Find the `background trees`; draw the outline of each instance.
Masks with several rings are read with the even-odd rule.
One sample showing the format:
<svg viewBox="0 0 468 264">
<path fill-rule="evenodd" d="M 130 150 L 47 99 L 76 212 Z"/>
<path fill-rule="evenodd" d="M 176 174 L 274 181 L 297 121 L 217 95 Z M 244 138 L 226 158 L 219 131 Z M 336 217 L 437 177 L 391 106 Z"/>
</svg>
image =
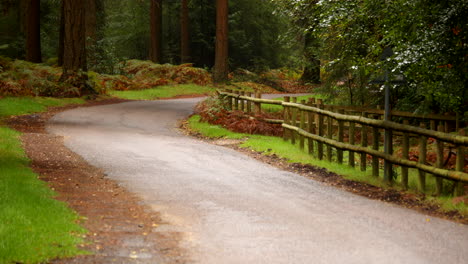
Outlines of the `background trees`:
<svg viewBox="0 0 468 264">
<path fill-rule="evenodd" d="M 358 105 L 382 105 L 381 86 L 369 85 L 369 81 L 379 77 L 386 68 L 395 76 L 401 74 L 405 76 L 406 84 L 392 88 L 392 105 L 400 109 L 422 112 L 451 112 L 466 113 L 468 104 L 467 28 L 468 0 L 431 1 L 427 0 L 371 0 L 349 1 L 287 0 L 229 0 L 229 12 L 227 18 L 229 30 L 228 41 L 229 57 L 227 61 L 230 70 L 242 68 L 258 72 L 274 68 L 286 67 L 301 70 L 303 83 L 323 82 L 320 89 L 338 103 Z M 215 65 L 216 5 L 214 0 L 181 0 L 173 1 L 151 0 L 90 0 L 89 6 L 96 6 L 95 16 L 90 12 L 86 31 L 92 42 L 86 43 L 90 70 L 109 73 L 119 72 L 114 66 L 125 59 L 149 59 L 162 63 L 173 63 L 189 62 L 199 67 L 212 69 Z M 33 60 L 32 54 L 51 64 L 63 53 L 59 51 L 60 13 L 61 0 L 22 1 L 0 0 L 0 55 L 16 58 Z M 26 12 L 38 11 L 38 7 L 26 8 L 27 3 L 40 3 L 40 22 L 33 16 L 25 16 Z M 379 60 L 385 47 L 392 47 L 394 56 L 384 61 Z M 151 23 L 148 13 L 150 9 L 156 12 Z M 37 35 L 42 45 L 38 46 Z"/>
<path fill-rule="evenodd" d="M 89 69 L 101 71 L 110 71 L 106 65 L 124 59 L 152 59 L 153 43 L 159 42 L 160 62 L 176 64 L 187 61 L 201 67 L 210 68 L 214 67 L 216 10 L 215 0 L 183 0 L 173 1 L 151 0 L 123 0 L 119 1 L 107 0 L 86 0 L 89 19 L 86 19 L 87 35 L 92 40 L 88 45 L 89 60 L 94 60 Z M 229 62 L 232 69 L 240 67 L 252 70 L 260 70 L 292 65 L 293 53 L 284 43 L 283 33 L 288 30 L 287 19 L 280 14 L 273 14 L 275 7 L 274 1 L 256 0 L 238 0 L 229 2 L 229 12 L 228 21 L 230 29 L 229 48 L 233 51 L 230 55 Z M 22 23 L 18 18 L 22 10 L 18 1 L 0 0 L 0 6 L 6 15 L 0 17 L 0 44 L 9 46 L 0 50 L 0 55 L 25 59 L 25 33 L 17 30 Z M 41 0 L 40 15 L 42 54 L 45 61 L 59 55 L 60 10 L 61 0 Z M 150 22 L 149 10 L 161 12 L 161 17 L 154 17 L 158 22 Z M 91 24 L 96 26 L 95 32 L 89 30 Z M 93 53 L 97 53 L 95 59 L 91 59 Z M 161 4 L 161 10 L 154 9 Z M 96 16 L 89 16 L 95 10 Z M 97 34 L 96 39 L 90 37 Z M 160 29 L 155 28 L 161 24 Z M 161 37 L 156 33 L 160 31 Z"/>
<path fill-rule="evenodd" d="M 406 85 L 395 86 L 392 90 L 392 105 L 400 109 L 421 112 L 440 112 L 453 111 L 462 114 L 468 111 L 467 78 L 468 69 L 467 62 L 467 39 L 468 25 L 464 19 L 468 11 L 468 1 L 448 0 L 450 1 L 408 0 L 319 1 L 311 0 L 282 0 L 278 10 L 294 18 L 290 20 L 295 26 L 301 28 L 316 41 L 310 46 L 306 44 L 306 56 L 309 52 L 321 60 L 321 77 L 324 82 L 322 89 L 332 97 L 345 104 L 370 105 L 382 104 L 383 97 L 381 87 L 369 85 L 369 81 L 382 75 L 385 69 L 389 70 L 393 78 L 400 73 L 406 78 Z M 394 55 L 383 61 L 379 59 L 385 47 L 392 47 Z"/>
</svg>

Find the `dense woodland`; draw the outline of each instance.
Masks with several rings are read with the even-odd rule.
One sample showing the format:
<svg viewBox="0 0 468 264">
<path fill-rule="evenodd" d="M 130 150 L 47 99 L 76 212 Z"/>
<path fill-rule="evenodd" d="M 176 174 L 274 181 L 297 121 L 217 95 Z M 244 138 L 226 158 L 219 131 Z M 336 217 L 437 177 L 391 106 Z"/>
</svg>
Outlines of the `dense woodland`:
<svg viewBox="0 0 468 264">
<path fill-rule="evenodd" d="M 382 84 L 371 84 L 388 72 L 390 80 L 404 80 L 393 85 L 391 103 L 394 108 L 421 113 L 457 113 L 463 116 L 468 110 L 468 7 L 468 0 L 433 1 L 429 0 L 362 0 L 356 1 L 306 0 L 81 0 L 0 0 L 0 54 L 4 61 L 8 58 L 64 67 L 60 80 L 93 93 L 93 88 L 79 83 L 86 79 L 90 71 L 103 74 L 121 74 L 122 63 L 131 59 L 150 60 L 159 64 L 176 64 L 189 63 L 212 72 L 215 82 L 229 81 L 232 71 L 236 79 L 236 70 L 243 69 L 259 74 L 274 69 L 281 69 L 285 72 L 295 72 L 304 84 L 321 84 L 317 90 L 342 104 L 372 106 L 383 104 Z M 0 65 L 0 81 L 7 67 Z"/>
</svg>

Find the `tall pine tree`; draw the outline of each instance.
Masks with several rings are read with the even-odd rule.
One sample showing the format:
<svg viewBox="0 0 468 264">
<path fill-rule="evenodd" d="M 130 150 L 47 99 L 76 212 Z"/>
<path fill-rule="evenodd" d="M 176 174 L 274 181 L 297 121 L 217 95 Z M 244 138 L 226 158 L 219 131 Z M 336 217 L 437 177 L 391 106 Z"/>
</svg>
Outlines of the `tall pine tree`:
<svg viewBox="0 0 468 264">
<path fill-rule="evenodd" d="M 214 77 L 214 82 L 219 83 L 226 82 L 228 78 L 228 0 L 216 0 L 216 35 L 215 54 Z"/>
<path fill-rule="evenodd" d="M 32 62 L 39 63 L 42 61 L 41 56 L 40 28 L 40 0 L 28 0 L 26 6 L 25 28 L 26 30 L 26 60 Z"/>
<path fill-rule="evenodd" d="M 181 63 L 185 63 L 190 62 L 191 57 L 190 50 L 190 37 L 189 24 L 190 26 L 189 17 L 188 0 L 182 0 L 181 7 L 180 21 L 181 29 Z"/>
<path fill-rule="evenodd" d="M 156 63 L 161 63 L 162 55 L 162 0 L 151 0 L 150 15 L 150 45 L 149 54 L 150 60 Z"/>
<path fill-rule="evenodd" d="M 94 92 L 87 83 L 88 78 L 87 73 L 86 46 L 86 26 L 85 22 L 86 12 L 86 0 L 63 0 L 63 14 L 62 14 L 64 23 L 63 40 L 63 73 L 61 77 L 61 81 L 68 82 L 79 89 L 78 95 L 92 94 Z"/>
</svg>

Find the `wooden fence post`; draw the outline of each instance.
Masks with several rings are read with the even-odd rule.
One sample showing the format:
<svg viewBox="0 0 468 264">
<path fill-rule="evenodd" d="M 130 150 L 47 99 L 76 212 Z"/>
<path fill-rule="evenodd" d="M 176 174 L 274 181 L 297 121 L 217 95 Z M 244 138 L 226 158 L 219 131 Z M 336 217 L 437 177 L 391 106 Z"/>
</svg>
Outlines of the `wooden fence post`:
<svg viewBox="0 0 468 264">
<path fill-rule="evenodd" d="M 344 122 L 341 120 L 337 120 L 338 124 L 338 141 L 340 142 L 344 142 Z M 342 164 L 343 162 L 343 150 L 337 148 L 337 158 L 338 164 Z M 344 114 L 344 110 L 339 108 L 338 113 L 343 114 Z"/>
<path fill-rule="evenodd" d="M 436 121 L 432 119 L 431 118 L 429 125 L 430 123 L 430 129 L 436 131 L 438 130 L 438 127 L 436 125 Z"/>
<path fill-rule="evenodd" d="M 444 144 L 442 141 L 438 140 L 436 142 L 436 168 L 441 168 L 443 167 L 444 153 L 443 155 Z M 437 196 L 441 195 L 443 187 L 443 179 L 434 175 L 436 183 L 436 188 L 435 195 Z M 440 124 L 437 128 L 437 131 L 442 132 L 444 131 L 444 126 Z"/>
<path fill-rule="evenodd" d="M 449 125 L 449 121 L 444 121 L 444 129 L 445 133 L 449 133 L 450 132 Z M 449 113 L 445 113 L 446 116 L 450 116 L 450 115 Z"/>
<path fill-rule="evenodd" d="M 367 126 L 363 124 L 362 123 L 361 132 L 361 143 L 362 147 L 367 147 L 368 143 L 367 130 Z M 363 152 L 360 156 L 360 167 L 361 171 L 366 171 L 367 163 L 367 154 Z M 367 118 L 367 113 L 363 111 L 362 116 L 365 118 Z"/>
<path fill-rule="evenodd" d="M 296 127 L 297 123 L 297 109 L 295 107 L 291 107 L 291 113 L 292 111 L 291 120 L 291 125 L 295 127 Z M 295 131 L 291 131 L 291 143 L 294 145 L 296 142 L 296 133 Z M 292 97 L 292 103 L 297 103 L 297 97 Z"/>
<path fill-rule="evenodd" d="M 290 120 L 289 119 L 290 114 L 289 107 L 285 106 L 283 107 L 283 111 L 284 121 L 282 121 L 286 124 L 290 124 Z M 284 141 L 287 141 L 289 139 L 291 130 L 290 132 L 288 129 L 284 128 L 283 129 L 283 137 Z M 290 97 L 288 96 L 284 96 L 284 102 L 290 102 Z"/>
<path fill-rule="evenodd" d="M 419 138 L 419 155 L 418 162 L 421 164 L 425 164 L 426 160 L 427 144 L 427 137 L 421 135 Z M 418 177 L 419 187 L 421 192 L 424 193 L 426 188 L 426 179 L 425 172 L 421 170 L 418 170 Z M 424 123 L 420 123 L 420 128 L 424 128 L 426 127 Z"/>
<path fill-rule="evenodd" d="M 235 111 L 239 110 L 239 102 L 238 98 L 234 98 L 234 110 L 237 110 Z M 239 91 L 235 91 L 235 93 L 237 96 L 241 93 Z"/>
<path fill-rule="evenodd" d="M 333 137 L 333 118 L 331 117 L 327 117 L 327 138 L 332 139 Z M 331 145 L 326 144 L 326 153 L 327 159 L 330 163 L 332 160 L 332 149 Z"/>
<path fill-rule="evenodd" d="M 251 101 L 248 100 L 246 103 L 247 103 L 247 110 L 246 110 L 248 114 L 251 114 L 252 111 L 251 104 L 252 106 Z M 248 97 L 252 97 L 252 93 L 251 92 L 247 92 L 246 94 Z"/>
<path fill-rule="evenodd" d="M 307 131 L 310 133 L 315 134 L 315 130 L 314 125 L 315 120 L 314 116 L 315 116 L 313 112 L 307 112 L 308 126 L 308 127 Z M 308 138 L 308 152 L 309 154 L 313 154 L 314 150 L 314 143 L 312 139 L 310 138 Z M 315 98 L 309 98 L 309 106 L 315 107 Z"/>
<path fill-rule="evenodd" d="M 379 139 L 380 135 L 378 127 L 372 127 L 372 137 L 373 144 L 372 146 L 373 150 L 379 150 Z M 379 175 L 379 160 L 377 156 L 372 156 L 372 174 L 374 177 L 378 177 Z"/>
<path fill-rule="evenodd" d="M 322 114 L 318 114 L 318 135 L 322 137 L 323 137 L 324 122 L 324 118 Z M 321 160 L 323 159 L 323 144 L 322 142 L 318 142 L 317 147 L 318 151 L 317 156 L 318 154 L 318 159 Z M 320 99 L 318 99 L 318 105 L 320 109 L 324 109 L 323 101 Z"/>
<path fill-rule="evenodd" d="M 244 112 L 245 110 L 245 100 L 243 99 L 239 99 L 240 101 L 240 110 Z M 241 91 L 240 94 L 241 96 L 245 96 L 245 91 Z"/>
<path fill-rule="evenodd" d="M 304 110 L 300 110 L 300 128 L 305 130 L 305 116 L 306 112 Z M 299 135 L 299 139 L 300 141 L 299 145 L 301 150 L 304 150 L 305 144 L 305 137 L 303 135 Z M 303 105 L 305 105 L 306 101 L 302 99 L 300 103 Z"/>
<path fill-rule="evenodd" d="M 257 115 L 261 115 L 262 111 L 261 110 L 261 103 L 259 103 L 255 102 L 255 111 Z M 255 97 L 259 99 L 261 99 L 261 95 L 260 91 L 256 91 L 255 93 Z"/>
<path fill-rule="evenodd" d="M 355 123 L 353 122 L 349 122 L 349 144 L 354 145 L 355 143 Z M 354 151 L 349 151 L 349 157 L 348 162 L 349 166 L 354 167 L 355 167 L 355 155 Z"/>
<path fill-rule="evenodd" d="M 402 150 L 402 159 L 404 159 L 408 160 L 409 158 L 409 133 L 404 132 L 403 135 L 403 140 L 402 145 L 403 143 Z M 402 174 L 401 183 L 404 190 L 407 190 L 408 186 L 408 167 L 402 166 L 401 167 L 401 176 Z M 404 125 L 409 125 L 409 120 L 405 119 L 403 122 Z"/>
<path fill-rule="evenodd" d="M 465 147 L 461 145 L 457 145 L 456 167 L 456 171 L 463 171 L 464 167 L 465 151 Z M 459 181 L 456 185 L 455 192 L 455 196 L 463 196 L 465 192 L 464 190 L 464 186 L 463 182 Z M 464 129 L 462 129 L 458 132 L 461 136 L 465 136 L 466 134 Z"/>
<path fill-rule="evenodd" d="M 228 95 L 225 95 L 225 106 L 228 111 L 231 111 L 232 109 L 232 97 Z M 232 90 L 229 89 L 225 91 L 229 92 L 227 93 L 232 93 Z"/>
</svg>

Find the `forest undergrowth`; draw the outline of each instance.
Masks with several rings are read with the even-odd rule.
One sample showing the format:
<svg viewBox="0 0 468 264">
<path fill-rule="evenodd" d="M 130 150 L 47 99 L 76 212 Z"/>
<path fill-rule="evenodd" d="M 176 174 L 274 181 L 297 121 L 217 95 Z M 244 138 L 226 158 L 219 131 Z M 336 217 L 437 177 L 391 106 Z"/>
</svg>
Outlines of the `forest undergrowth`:
<svg viewBox="0 0 468 264">
<path fill-rule="evenodd" d="M 97 95 L 108 95 L 113 91 L 132 91 L 154 89 L 161 87 L 175 86 L 185 84 L 190 84 L 202 86 L 214 87 L 211 73 L 205 69 L 194 67 L 190 64 L 175 65 L 167 64 L 156 64 L 149 61 L 129 60 L 117 63 L 114 67 L 121 74 L 110 75 L 88 71 L 87 83 Z M 27 96 L 64 97 L 82 97 L 82 89 L 73 85 L 73 80 L 61 80 L 62 68 L 56 66 L 54 60 L 50 63 L 39 64 L 18 60 L 13 60 L 0 56 L 0 96 L 8 97 Z M 221 87 L 252 92 L 257 91 L 264 93 L 295 92 L 305 92 L 312 88 L 298 81 L 299 74 L 292 70 L 282 69 L 280 70 L 271 70 L 258 74 L 244 70 L 238 70 L 230 74 L 230 81 Z M 206 94 L 203 90 L 200 94 Z M 172 93 L 173 97 L 178 95 Z"/>
</svg>

